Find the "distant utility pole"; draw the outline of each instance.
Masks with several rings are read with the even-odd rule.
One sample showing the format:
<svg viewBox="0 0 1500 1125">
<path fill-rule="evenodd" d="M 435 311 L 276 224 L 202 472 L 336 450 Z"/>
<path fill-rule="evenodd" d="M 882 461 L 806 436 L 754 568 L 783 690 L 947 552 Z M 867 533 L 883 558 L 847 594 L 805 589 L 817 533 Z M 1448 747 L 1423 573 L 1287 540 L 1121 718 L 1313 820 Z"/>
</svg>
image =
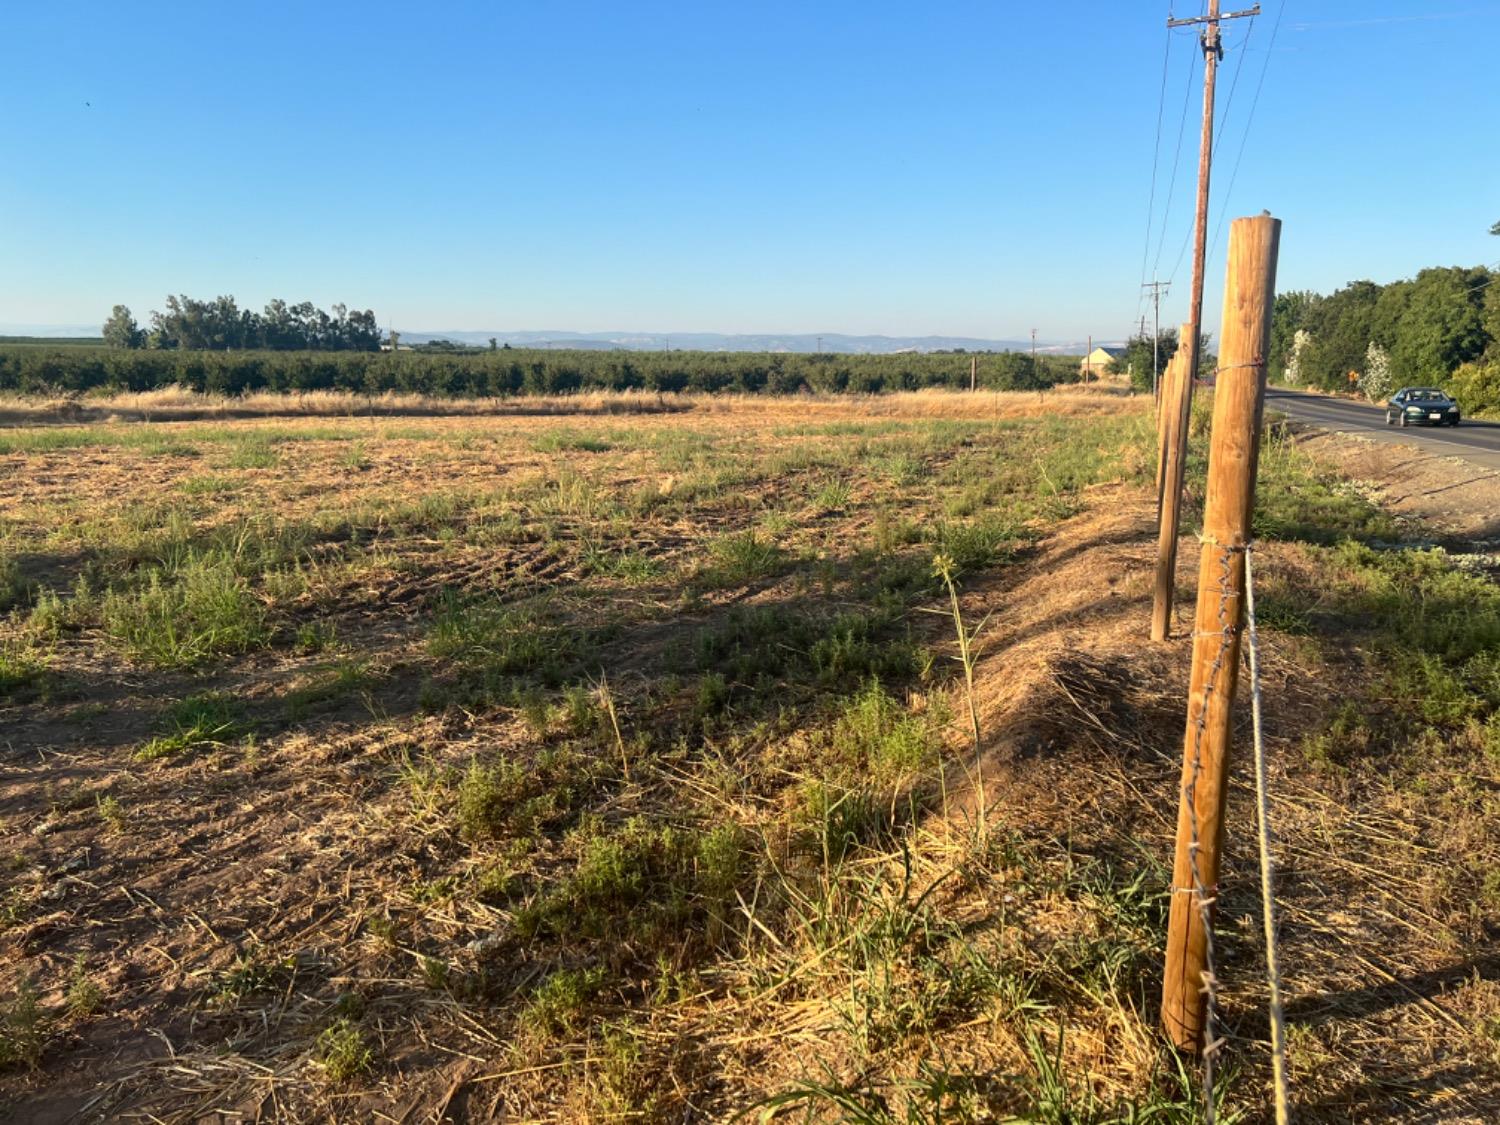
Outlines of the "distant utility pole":
<svg viewBox="0 0 1500 1125">
<path fill-rule="evenodd" d="M 820 355 L 822 352 L 822 344 L 821 346 L 822 339 L 821 335 L 816 337 L 816 352 Z"/>
<path fill-rule="evenodd" d="M 1151 289 L 1153 308 L 1153 356 L 1152 377 L 1153 397 L 1159 396 L 1159 309 L 1161 296 L 1170 289 L 1170 282 L 1153 281 L 1142 286 L 1142 290 Z M 1142 322 L 1142 335 L 1144 335 L 1144 316 Z"/>
<path fill-rule="evenodd" d="M 1165 449 L 1162 501 L 1159 510 L 1158 557 L 1156 567 L 1151 634 L 1153 640 L 1164 640 L 1169 636 L 1175 585 L 1175 571 L 1193 386 L 1198 375 L 1201 349 L 1203 279 L 1214 120 L 1214 102 L 1217 65 L 1223 53 L 1219 25 L 1224 20 L 1260 15 L 1260 7 L 1220 15 L 1220 0 L 1209 0 L 1206 16 L 1168 20 L 1168 28 L 1203 24 L 1202 47 L 1205 57 L 1203 114 L 1195 223 L 1193 268 L 1189 322 L 1191 329 L 1186 346 L 1186 367 L 1176 402 L 1168 405 L 1179 417 L 1175 441 Z"/>
</svg>

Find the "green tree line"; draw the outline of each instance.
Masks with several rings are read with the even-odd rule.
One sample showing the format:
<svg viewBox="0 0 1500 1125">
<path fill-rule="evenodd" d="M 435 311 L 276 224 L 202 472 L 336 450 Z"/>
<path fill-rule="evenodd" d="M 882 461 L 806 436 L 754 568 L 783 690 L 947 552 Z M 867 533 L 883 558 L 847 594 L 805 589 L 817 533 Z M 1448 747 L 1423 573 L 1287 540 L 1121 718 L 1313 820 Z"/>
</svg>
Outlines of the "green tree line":
<svg viewBox="0 0 1500 1125">
<path fill-rule="evenodd" d="M 220 296 L 212 300 L 199 300 L 183 295 L 168 295 L 165 311 L 151 311 L 149 329 L 141 329 L 127 305 L 115 305 L 101 332 L 106 346 L 117 349 L 243 350 L 248 349 L 378 352 L 382 339 L 372 310 L 349 310 L 344 304 L 334 304 L 330 313 L 307 302 L 291 305 L 278 298 L 268 303 L 263 312 L 239 308 L 234 296 Z"/>
<path fill-rule="evenodd" d="M 1457 397 L 1468 413 L 1500 411 L 1500 283 L 1500 272 L 1486 267 L 1425 268 L 1414 277 L 1382 285 L 1367 280 L 1355 281 L 1326 296 L 1301 290 L 1278 295 L 1274 305 L 1270 363 L 1272 376 L 1290 384 L 1340 391 L 1355 386 L 1372 399 L 1380 399 L 1404 385 L 1428 385 L 1444 388 Z"/>
<path fill-rule="evenodd" d="M 764 393 L 830 392 L 871 393 L 939 387 L 968 388 L 972 355 L 906 353 L 886 355 L 501 349 L 462 353 L 425 352 L 229 350 L 158 348 L 0 346 L 0 390 L 32 394 L 151 390 L 171 386 L 231 395 L 260 391 L 338 390 L 373 395 L 392 392 L 461 397 L 484 397 L 622 390 Z M 977 354 L 977 386 L 991 390 L 1039 389 L 1078 378 L 1078 358 L 1004 352 Z"/>
</svg>

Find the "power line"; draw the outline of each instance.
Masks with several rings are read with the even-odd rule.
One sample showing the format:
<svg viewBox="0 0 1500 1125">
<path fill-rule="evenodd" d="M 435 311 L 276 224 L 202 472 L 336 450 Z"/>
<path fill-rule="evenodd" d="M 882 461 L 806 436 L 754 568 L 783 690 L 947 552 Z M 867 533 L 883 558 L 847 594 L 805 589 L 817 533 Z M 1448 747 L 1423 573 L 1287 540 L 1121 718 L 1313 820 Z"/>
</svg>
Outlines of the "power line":
<svg viewBox="0 0 1500 1125">
<path fill-rule="evenodd" d="M 1154 216 L 1154 208 L 1160 153 L 1161 133 L 1164 114 L 1172 35 L 1168 27 L 1164 49 L 1162 74 L 1156 130 L 1145 240 L 1143 251 L 1141 271 L 1141 284 L 1145 284 L 1147 266 L 1150 250 L 1151 235 Z M 1141 306 L 1138 302 L 1138 313 Z"/>
<path fill-rule="evenodd" d="M 1159 267 L 1174 194 L 1187 116 L 1196 68 L 1196 56 L 1190 53 L 1187 80 L 1184 90 L 1184 96 L 1177 143 L 1162 222 L 1155 262 L 1151 271 L 1153 275 L 1159 275 Z"/>
<path fill-rule="evenodd" d="M 1226 100 L 1222 116 L 1219 121 L 1212 148 L 1217 151 L 1222 141 L 1228 125 L 1235 94 L 1255 22 L 1255 17 L 1251 15 L 1245 35 L 1236 52 L 1235 65 L 1228 96 Z M 1190 229 L 1184 239 L 1169 276 L 1174 278 L 1186 252 L 1192 233 Z M 1226 192 L 1221 207 L 1219 225 L 1221 229 L 1229 194 Z M 1216 229 L 1214 237 L 1210 244 L 1211 247 L 1217 245 L 1220 231 Z M 1232 188 L 1233 178 L 1232 174 L 1230 184 Z M 1265 75 L 1263 66 L 1262 81 Z M 1238 160 L 1235 169 L 1237 173 Z"/>
<path fill-rule="evenodd" d="M 1228 186 L 1222 198 L 1219 220 L 1215 231 L 1214 242 L 1217 244 L 1227 213 L 1232 193 L 1255 114 L 1285 9 L 1285 0 L 1281 0 L 1261 71 L 1242 135 L 1241 141 L 1231 173 Z"/>
</svg>

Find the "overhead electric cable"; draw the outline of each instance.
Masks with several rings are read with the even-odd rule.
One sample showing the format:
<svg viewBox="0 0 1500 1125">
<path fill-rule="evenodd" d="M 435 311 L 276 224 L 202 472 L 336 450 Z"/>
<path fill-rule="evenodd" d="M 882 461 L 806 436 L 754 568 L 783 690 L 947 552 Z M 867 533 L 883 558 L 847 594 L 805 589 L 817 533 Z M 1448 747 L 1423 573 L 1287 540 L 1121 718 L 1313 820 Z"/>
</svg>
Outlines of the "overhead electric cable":
<svg viewBox="0 0 1500 1125">
<path fill-rule="evenodd" d="M 1223 226 L 1231 196 L 1258 104 L 1286 5 L 1286 0 L 1281 0 L 1257 84 L 1227 188 L 1222 200 L 1220 214 L 1214 237 L 1216 245 Z"/>
<path fill-rule="evenodd" d="M 1145 240 L 1143 251 L 1140 282 L 1143 287 L 1146 280 L 1152 229 L 1154 218 L 1154 204 L 1159 166 L 1161 135 L 1165 104 L 1172 36 L 1169 28 L 1165 41 L 1161 82 L 1151 178 L 1151 185 L 1148 206 Z M 1138 300 L 1137 315 L 1140 311 L 1140 301 L 1144 299 L 1143 294 Z"/>
<path fill-rule="evenodd" d="M 1245 35 L 1236 52 L 1235 65 L 1230 87 L 1214 138 L 1213 151 L 1218 152 L 1227 128 L 1235 94 L 1255 22 L 1255 17 L 1251 16 Z M 1169 279 L 1174 277 L 1183 260 L 1191 238 L 1191 227 L 1184 239 L 1169 275 Z M 1219 233 L 1217 229 L 1209 245 L 1209 256 L 1213 255 L 1213 247 L 1218 246 Z M 1224 209 L 1227 205 L 1228 195 L 1226 191 L 1221 207 L 1220 228 L 1223 221 Z M 1233 180 L 1232 176 L 1229 184 L 1232 188 Z"/>
<path fill-rule="evenodd" d="M 1196 69 L 1196 56 L 1190 53 L 1178 138 L 1160 232 L 1155 260 L 1151 271 L 1154 276 L 1158 274 L 1163 250 L 1166 231 L 1170 217 L 1187 117 Z"/>
</svg>

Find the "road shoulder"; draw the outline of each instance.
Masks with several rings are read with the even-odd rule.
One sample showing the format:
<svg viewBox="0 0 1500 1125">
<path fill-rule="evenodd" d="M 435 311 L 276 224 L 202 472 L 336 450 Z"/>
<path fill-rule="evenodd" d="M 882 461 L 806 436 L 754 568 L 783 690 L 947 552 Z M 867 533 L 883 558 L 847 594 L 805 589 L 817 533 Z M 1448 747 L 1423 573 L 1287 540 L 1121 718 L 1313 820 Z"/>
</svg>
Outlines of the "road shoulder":
<svg viewBox="0 0 1500 1125">
<path fill-rule="evenodd" d="M 1500 541 L 1500 471 L 1465 459 L 1432 452 L 1420 447 L 1326 430 L 1290 419 L 1284 424 L 1299 446 L 1365 487 L 1370 498 L 1393 515 L 1419 522 L 1435 536 L 1469 544 Z"/>
</svg>

